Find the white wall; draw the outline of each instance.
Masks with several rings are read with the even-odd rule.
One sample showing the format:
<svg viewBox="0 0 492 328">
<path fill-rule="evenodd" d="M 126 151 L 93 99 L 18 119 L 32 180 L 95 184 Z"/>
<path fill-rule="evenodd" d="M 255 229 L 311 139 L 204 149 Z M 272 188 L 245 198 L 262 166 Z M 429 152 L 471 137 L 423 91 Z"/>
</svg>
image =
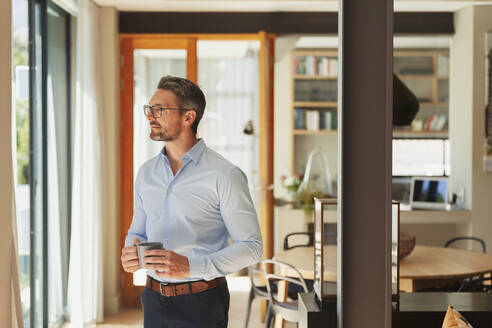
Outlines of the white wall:
<svg viewBox="0 0 492 328">
<path fill-rule="evenodd" d="M 483 171 L 483 147 L 485 140 L 485 121 L 484 109 L 486 104 L 485 97 L 485 80 L 487 76 L 485 69 L 485 33 L 492 31 L 492 6 L 475 6 L 473 12 L 473 17 L 469 17 L 473 23 L 473 34 L 469 36 L 473 41 L 473 51 L 470 55 L 468 60 L 472 60 L 473 64 L 473 73 L 474 77 L 473 86 L 473 102 L 471 108 L 473 133 L 471 142 L 472 150 L 472 235 L 484 239 L 488 247 L 488 252 L 492 254 L 492 173 L 487 173 Z"/>
<path fill-rule="evenodd" d="M 283 175 L 288 176 L 293 172 L 291 157 L 293 147 L 292 128 L 293 124 L 292 109 L 292 83 L 291 60 L 291 52 L 294 48 L 299 37 L 292 36 L 290 37 L 280 37 L 276 38 L 275 49 L 274 84 L 274 198 L 286 196 L 286 192 L 282 186 L 280 177 Z"/>
<path fill-rule="evenodd" d="M 492 247 L 492 174 L 483 172 L 484 117 L 485 99 L 485 81 L 486 77 L 485 66 L 485 32 L 492 31 L 492 6 L 470 6 L 455 13 L 455 25 L 456 33 L 453 39 L 451 50 L 450 117 L 451 157 L 452 171 L 451 181 L 453 191 L 465 190 L 465 206 L 471 210 L 472 218 L 471 228 L 467 234 L 484 239 L 490 252 Z"/>
<path fill-rule="evenodd" d="M 118 19 L 117 9 L 113 7 L 100 7 L 100 16 L 101 35 L 100 42 L 101 66 L 104 121 L 106 122 L 105 130 L 104 155 L 105 162 L 103 175 L 106 179 L 105 184 L 107 188 L 104 193 L 103 208 L 105 219 L 103 223 L 104 249 L 103 269 L 104 275 L 104 315 L 110 315 L 118 312 L 120 300 L 120 239 L 119 184 L 119 128 L 120 124 L 119 107 L 119 56 Z"/>
<path fill-rule="evenodd" d="M 0 164 L 0 207 L 2 211 L 0 218 L 0 225 L 4 232 L 0 241 L 0 259 L 2 259 L 2 264 L 0 267 L 0 311 L 1 325 L 4 327 L 12 327 L 11 306 L 11 274 L 12 232 L 13 202 L 13 183 L 12 160 L 12 66 L 11 58 L 12 54 L 11 40 L 12 36 L 11 16 L 12 12 L 11 5 L 11 0 L 0 1 L 0 39 L 2 42 L 0 49 L 0 150 L 2 157 Z"/>
<path fill-rule="evenodd" d="M 471 210 L 472 188 L 472 137 L 473 133 L 472 118 L 474 79 L 472 56 L 476 50 L 473 44 L 473 18 L 474 8 L 471 6 L 459 11 L 455 15 L 455 34 L 452 39 L 450 50 L 450 84 L 449 131 L 451 146 L 451 174 L 450 183 L 452 192 L 458 193 L 460 190 L 464 190 L 464 207 Z"/>
</svg>

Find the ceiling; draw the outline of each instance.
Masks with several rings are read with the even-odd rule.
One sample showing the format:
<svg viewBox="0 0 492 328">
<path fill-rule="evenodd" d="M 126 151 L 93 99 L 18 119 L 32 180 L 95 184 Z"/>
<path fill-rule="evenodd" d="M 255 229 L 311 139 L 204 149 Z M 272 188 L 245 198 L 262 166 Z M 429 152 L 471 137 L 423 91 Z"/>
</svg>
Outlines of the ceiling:
<svg viewBox="0 0 492 328">
<path fill-rule="evenodd" d="M 328 12 L 335 12 L 338 8 L 338 2 L 335 0 L 277 0 L 270 1 L 258 0 L 251 0 L 247 1 L 239 0 L 216 0 L 212 1 L 200 0 L 102 0 L 94 0 L 95 3 L 101 6 L 108 6 L 115 7 L 121 11 L 140 11 L 197 12 L 276 12 L 280 11 Z M 394 7 L 395 11 L 402 12 L 453 12 L 469 5 L 492 4 L 492 1 L 456 1 L 434 0 L 395 0 Z"/>
</svg>

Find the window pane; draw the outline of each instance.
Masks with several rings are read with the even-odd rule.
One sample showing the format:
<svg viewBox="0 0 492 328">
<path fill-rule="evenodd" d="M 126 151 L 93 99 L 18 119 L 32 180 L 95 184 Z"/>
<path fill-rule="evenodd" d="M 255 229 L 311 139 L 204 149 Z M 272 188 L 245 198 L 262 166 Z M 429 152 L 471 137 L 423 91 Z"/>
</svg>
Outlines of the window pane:
<svg viewBox="0 0 492 328">
<path fill-rule="evenodd" d="M 32 60 L 35 67 L 33 80 L 30 86 L 33 90 L 31 102 L 31 133 L 32 137 L 31 144 L 32 150 L 31 163 L 31 204 L 33 217 L 31 221 L 33 225 L 31 229 L 33 233 L 31 240 L 31 253 L 32 257 L 31 262 L 31 282 L 32 286 L 31 291 L 31 316 L 32 326 L 37 327 L 43 327 L 44 322 L 45 294 L 46 289 L 43 283 L 45 275 L 45 250 L 43 238 L 44 228 L 45 194 L 44 196 L 45 184 L 45 135 L 44 116 L 42 102 L 43 94 L 42 81 L 43 69 L 42 60 L 43 52 L 42 48 L 41 25 L 42 7 L 40 3 L 34 3 L 34 24 L 29 27 L 34 30 L 33 46 L 32 53 L 36 53 Z"/>
<path fill-rule="evenodd" d="M 48 211 L 47 221 L 48 225 L 48 238 L 45 242 L 47 246 L 48 262 L 47 290 L 48 294 L 48 321 L 50 326 L 65 321 L 67 298 L 70 226 L 71 182 L 71 144 L 70 85 L 69 76 L 70 58 L 69 43 L 66 35 L 70 35 L 69 24 L 70 19 L 67 13 L 53 5 L 47 9 L 47 55 L 48 62 L 47 81 L 47 172 L 48 176 L 47 183 L 48 195 L 47 199 Z"/>
<path fill-rule="evenodd" d="M 398 139 L 393 141 L 393 176 L 430 175 L 439 176 L 450 173 L 449 141 L 445 140 L 404 140 Z"/>
</svg>

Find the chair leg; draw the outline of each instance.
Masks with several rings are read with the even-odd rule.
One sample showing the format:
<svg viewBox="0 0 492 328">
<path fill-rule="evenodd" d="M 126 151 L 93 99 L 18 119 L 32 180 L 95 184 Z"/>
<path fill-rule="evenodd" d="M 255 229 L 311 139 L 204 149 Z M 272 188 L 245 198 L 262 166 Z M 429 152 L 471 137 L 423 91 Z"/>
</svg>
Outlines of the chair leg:
<svg viewBox="0 0 492 328">
<path fill-rule="evenodd" d="M 267 311 L 265 321 L 265 328 L 268 328 L 273 327 L 273 321 L 274 317 L 272 313 L 271 306 L 270 302 L 268 300 L 268 304 Z"/>
<path fill-rule="evenodd" d="M 244 322 L 244 326 L 242 327 L 246 328 L 248 327 L 250 315 L 251 307 L 252 302 L 254 298 L 254 291 L 252 287 L 250 290 L 247 306 L 246 311 L 246 317 Z"/>
</svg>

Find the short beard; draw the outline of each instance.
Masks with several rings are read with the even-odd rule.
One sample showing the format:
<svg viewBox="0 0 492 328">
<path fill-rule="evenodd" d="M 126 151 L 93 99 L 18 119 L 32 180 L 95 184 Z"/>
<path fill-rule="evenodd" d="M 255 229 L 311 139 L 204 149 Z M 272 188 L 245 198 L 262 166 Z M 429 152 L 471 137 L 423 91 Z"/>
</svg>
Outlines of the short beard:
<svg viewBox="0 0 492 328">
<path fill-rule="evenodd" d="M 161 128 L 158 132 L 154 132 L 151 128 L 150 137 L 151 139 L 155 141 L 164 141 L 166 142 L 176 140 L 179 136 L 179 131 L 172 135 L 165 134 L 165 133 Z"/>
</svg>

